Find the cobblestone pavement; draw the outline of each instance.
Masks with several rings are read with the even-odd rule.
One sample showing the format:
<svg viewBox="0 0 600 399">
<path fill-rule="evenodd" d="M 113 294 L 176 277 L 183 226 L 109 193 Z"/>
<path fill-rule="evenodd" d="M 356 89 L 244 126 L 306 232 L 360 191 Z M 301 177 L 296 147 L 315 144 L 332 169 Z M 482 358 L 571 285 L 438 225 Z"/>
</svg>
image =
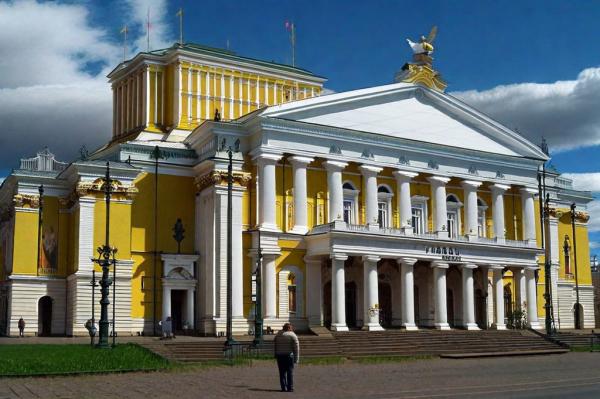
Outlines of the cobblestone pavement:
<svg viewBox="0 0 600 399">
<path fill-rule="evenodd" d="M 451 397 L 520 398 L 600 398 L 600 353 L 571 353 L 563 355 L 459 360 L 439 359 L 363 365 L 352 363 L 324 366 L 300 365 L 295 372 L 296 385 L 294 393 L 279 393 L 275 362 L 263 361 L 251 366 L 206 368 L 182 372 L 163 372 L 42 378 L 0 379 L 0 398 L 229 398 L 272 398 L 284 396 L 303 398 L 379 398 L 383 399 L 404 398 L 447 398 Z"/>
</svg>

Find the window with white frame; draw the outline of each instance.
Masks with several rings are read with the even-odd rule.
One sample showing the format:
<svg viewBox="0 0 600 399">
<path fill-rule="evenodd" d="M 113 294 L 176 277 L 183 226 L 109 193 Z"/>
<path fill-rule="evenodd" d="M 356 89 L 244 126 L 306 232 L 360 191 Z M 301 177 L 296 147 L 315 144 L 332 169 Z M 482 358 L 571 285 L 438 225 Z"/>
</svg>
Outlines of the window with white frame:
<svg viewBox="0 0 600 399">
<path fill-rule="evenodd" d="M 455 238 L 459 236 L 461 230 L 460 221 L 460 209 L 463 205 L 454 194 L 448 195 L 446 200 L 447 208 L 447 229 L 450 238 Z"/>
<path fill-rule="evenodd" d="M 478 236 L 481 237 L 486 237 L 487 234 L 486 229 L 487 231 L 486 224 L 486 214 L 487 206 L 485 202 L 479 198 L 477 199 L 478 209 Z"/>
<path fill-rule="evenodd" d="M 386 185 L 380 185 L 378 188 L 378 223 L 380 228 L 390 227 L 392 223 L 391 222 L 391 202 L 393 195 L 391 189 Z"/>
<path fill-rule="evenodd" d="M 428 197 L 420 196 L 412 196 L 411 201 L 412 213 L 411 224 L 413 228 L 413 232 L 416 234 L 422 234 L 427 232 L 427 203 Z"/>
<path fill-rule="evenodd" d="M 343 193 L 344 197 L 343 204 L 343 218 L 346 223 L 351 224 L 357 224 L 358 216 L 358 200 L 359 190 L 356 189 L 353 184 L 349 182 L 345 182 L 343 185 Z"/>
</svg>

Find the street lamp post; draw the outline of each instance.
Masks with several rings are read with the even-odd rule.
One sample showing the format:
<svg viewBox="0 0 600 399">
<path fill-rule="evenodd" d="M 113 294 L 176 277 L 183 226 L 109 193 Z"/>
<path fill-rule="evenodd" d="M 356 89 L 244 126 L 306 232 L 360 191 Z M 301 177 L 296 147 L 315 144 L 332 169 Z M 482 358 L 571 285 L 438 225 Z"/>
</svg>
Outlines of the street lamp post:
<svg viewBox="0 0 600 399">
<path fill-rule="evenodd" d="M 110 210 L 111 188 L 110 169 L 109 162 L 107 162 L 104 187 L 106 206 L 105 244 L 97 248 L 98 258 L 92 260 L 100 265 L 102 269 L 102 277 L 100 281 L 101 291 L 101 298 L 100 302 L 101 308 L 101 312 L 99 324 L 99 338 L 96 348 L 106 349 L 111 348 L 108 341 L 109 335 L 109 327 L 110 323 L 108 317 L 108 305 L 110 304 L 109 295 L 109 288 L 113 281 L 109 276 L 109 268 L 116 263 L 115 255 L 117 251 L 116 248 L 111 248 L 109 244 L 110 220 Z"/>
<path fill-rule="evenodd" d="M 225 347 L 229 348 L 237 342 L 233 339 L 232 324 L 232 241 L 233 237 L 232 230 L 232 203 L 233 181 L 233 153 L 239 151 L 239 140 L 236 140 L 234 149 L 230 146 L 227 151 L 228 157 L 227 190 L 227 304 L 226 337 Z"/>
<path fill-rule="evenodd" d="M 261 283 L 262 275 L 262 256 L 261 239 L 260 230 L 258 230 L 258 242 L 256 266 L 255 274 L 256 284 L 256 289 L 255 296 L 256 294 L 255 307 L 255 321 L 253 346 L 257 347 L 262 344 L 263 338 L 263 328 L 262 305 L 262 281 Z"/>
<path fill-rule="evenodd" d="M 573 243 L 573 256 L 575 272 L 576 299 L 575 310 L 575 329 L 582 329 L 581 322 L 580 318 L 581 316 L 580 311 L 581 309 L 579 292 L 578 277 L 577 253 L 576 240 L 576 227 L 575 223 L 576 215 L 576 204 L 572 203 L 570 208 L 571 210 L 572 239 Z"/>
<path fill-rule="evenodd" d="M 550 231 L 550 217 L 549 194 L 546 194 L 543 215 L 544 227 L 543 225 L 545 239 L 544 246 L 545 254 L 544 273 L 545 291 L 544 295 L 545 303 L 544 307 L 545 309 L 545 327 L 547 336 L 553 334 L 552 322 L 553 314 L 552 316 L 551 279 L 551 254 Z"/>
<path fill-rule="evenodd" d="M 43 222 L 43 202 L 44 188 L 42 184 L 38 188 L 39 196 L 38 219 L 37 249 L 36 274 L 38 276 L 41 264 L 41 246 Z"/>
</svg>

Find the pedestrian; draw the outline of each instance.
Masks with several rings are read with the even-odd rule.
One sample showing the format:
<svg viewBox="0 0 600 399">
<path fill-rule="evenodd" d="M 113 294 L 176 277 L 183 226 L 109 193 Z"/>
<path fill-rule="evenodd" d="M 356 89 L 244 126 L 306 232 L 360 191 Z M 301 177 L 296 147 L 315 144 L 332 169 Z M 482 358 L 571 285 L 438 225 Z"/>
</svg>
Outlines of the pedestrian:
<svg viewBox="0 0 600 399">
<path fill-rule="evenodd" d="M 164 329 L 167 340 L 172 338 L 172 320 L 170 316 L 168 316 L 165 321 L 164 324 Z"/>
<path fill-rule="evenodd" d="M 279 371 L 281 391 L 284 392 L 293 392 L 293 371 L 294 365 L 298 363 L 299 359 L 299 339 L 293 331 L 293 326 L 289 323 L 285 323 L 280 331 L 276 335 L 274 339 L 274 352 Z"/>
<path fill-rule="evenodd" d="M 18 322 L 19 336 L 20 337 L 24 337 L 24 331 L 26 323 L 25 322 L 23 318 L 21 317 Z"/>
</svg>

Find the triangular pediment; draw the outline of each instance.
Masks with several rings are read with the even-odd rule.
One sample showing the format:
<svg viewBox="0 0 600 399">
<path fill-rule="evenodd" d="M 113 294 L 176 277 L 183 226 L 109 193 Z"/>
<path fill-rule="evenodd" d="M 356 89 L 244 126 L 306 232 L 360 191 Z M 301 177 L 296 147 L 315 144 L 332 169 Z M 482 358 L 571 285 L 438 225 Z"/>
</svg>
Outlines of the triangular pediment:
<svg viewBox="0 0 600 399">
<path fill-rule="evenodd" d="M 401 139 L 431 143 L 509 156 L 526 157 L 543 159 L 547 158 L 538 147 L 518 134 L 448 94 L 438 92 L 419 86 L 402 83 L 335 94 L 294 102 L 268 108 L 262 113 L 263 117 L 276 118 L 377 134 Z"/>
</svg>

